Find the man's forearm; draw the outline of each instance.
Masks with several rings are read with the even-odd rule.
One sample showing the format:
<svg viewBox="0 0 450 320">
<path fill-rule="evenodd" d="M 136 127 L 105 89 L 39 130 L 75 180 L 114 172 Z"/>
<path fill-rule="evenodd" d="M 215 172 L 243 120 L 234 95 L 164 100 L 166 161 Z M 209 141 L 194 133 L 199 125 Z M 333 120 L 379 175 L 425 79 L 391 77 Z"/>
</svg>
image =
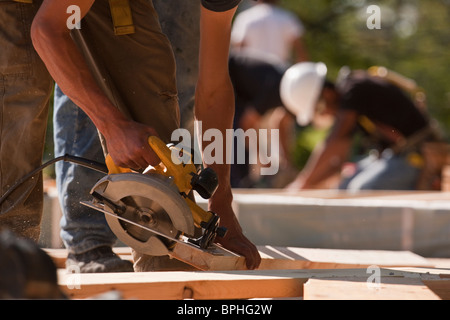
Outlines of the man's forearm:
<svg viewBox="0 0 450 320">
<path fill-rule="evenodd" d="M 317 147 L 314 151 L 304 170 L 299 174 L 302 178 L 303 182 L 302 188 L 307 189 L 313 189 L 320 183 L 340 171 L 342 165 L 348 157 L 348 153 L 351 143 L 351 139 L 337 139 L 332 141 L 327 141 L 325 145 Z"/>
<path fill-rule="evenodd" d="M 196 100 L 195 115 L 197 120 L 202 121 L 202 130 L 205 131 L 211 129 L 219 130 L 223 138 L 222 140 L 226 142 L 226 130 L 232 128 L 234 113 L 234 90 L 229 76 L 228 65 L 228 60 L 231 26 L 231 22 L 235 9 L 220 13 L 214 13 L 202 7 L 201 24 L 200 51 L 199 68 L 199 78 L 196 93 Z M 230 165 L 226 158 L 226 144 L 224 143 L 221 150 L 223 155 L 222 164 L 209 164 L 206 158 L 205 164 L 211 167 L 217 173 L 219 180 L 219 187 L 212 201 L 218 203 L 222 203 L 227 205 L 231 205 L 232 197 L 230 183 Z M 202 147 L 204 150 L 208 143 L 203 141 Z"/>
<path fill-rule="evenodd" d="M 51 75 L 67 96 L 85 111 L 100 131 L 105 134 L 107 124 L 111 124 L 111 119 L 124 120 L 126 119 L 112 104 L 100 89 L 92 75 L 82 55 L 71 38 L 66 25 L 62 25 L 60 20 L 55 21 L 47 19 L 46 15 L 38 13 L 33 23 L 31 33 L 34 47 L 46 65 Z M 104 117 L 107 113 L 108 117 Z"/>
<path fill-rule="evenodd" d="M 219 181 L 219 186 L 215 196 L 211 200 L 219 201 L 223 204 L 231 204 L 232 199 L 230 181 L 230 159 L 227 159 L 227 143 L 232 143 L 226 140 L 226 130 L 232 128 L 232 124 L 234 113 L 234 98 L 232 87 L 227 89 L 222 87 L 219 92 L 216 91 L 215 95 L 210 97 L 207 102 L 201 99 L 197 103 L 196 119 L 202 123 L 202 138 L 207 130 L 213 129 L 221 133 L 223 143 L 221 147 L 215 149 L 215 160 L 218 160 L 217 153 L 220 153 L 222 156 L 219 163 L 212 162 L 211 159 L 204 158 L 205 165 L 212 168 L 217 174 Z M 202 141 L 202 149 L 204 150 L 212 142 Z M 198 94 L 201 97 L 202 95 Z"/>
<path fill-rule="evenodd" d="M 118 109 L 109 99 L 96 82 L 83 56 L 71 38 L 66 23 L 67 16 L 66 12 L 67 6 L 74 3 L 80 7 L 83 16 L 89 11 L 94 0 L 44 0 L 33 22 L 31 33 L 34 46 L 46 65 L 49 71 L 64 93 L 86 113 L 105 138 L 108 152 L 116 165 L 137 170 L 152 165 L 159 163 L 159 159 L 147 142 L 149 136 L 158 134 L 154 129 L 144 124 L 131 120 Z"/>
</svg>

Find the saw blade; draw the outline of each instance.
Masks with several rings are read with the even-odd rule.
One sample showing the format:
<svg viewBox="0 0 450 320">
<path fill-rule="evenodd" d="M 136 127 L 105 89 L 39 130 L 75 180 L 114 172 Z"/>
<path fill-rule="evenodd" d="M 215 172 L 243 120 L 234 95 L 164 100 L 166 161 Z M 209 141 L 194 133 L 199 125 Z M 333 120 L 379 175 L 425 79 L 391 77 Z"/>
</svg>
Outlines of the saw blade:
<svg viewBox="0 0 450 320">
<path fill-rule="evenodd" d="M 167 240 L 179 243 L 192 245 L 187 242 L 188 238 L 186 236 L 180 235 L 177 237 L 171 237 L 171 236 L 154 229 L 131 220 L 117 214 L 109 211 L 105 209 L 103 204 L 90 202 L 91 201 L 80 201 L 81 204 L 101 212 L 105 214 L 106 216 L 110 216 L 123 222 L 127 224 L 132 225 L 137 228 L 142 229 L 143 231 L 158 235 L 167 239 Z"/>
<path fill-rule="evenodd" d="M 166 255 L 171 244 L 167 239 L 173 241 L 183 233 L 190 235 L 194 234 L 194 221 L 189 207 L 170 178 L 159 175 L 146 175 L 134 173 L 120 173 L 106 176 L 93 187 L 91 193 L 102 199 L 105 205 L 102 209 L 104 213 L 109 212 L 105 217 L 112 231 L 120 240 L 140 253 L 151 255 Z"/>
<path fill-rule="evenodd" d="M 199 251 L 204 251 L 199 246 L 189 242 L 189 238 L 183 235 L 176 238 L 171 237 L 166 234 L 161 233 L 149 227 L 147 227 L 133 221 L 127 219 L 114 213 L 105 210 L 104 205 L 99 203 L 95 203 L 88 201 L 81 201 L 80 203 L 86 206 L 101 212 L 105 214 L 106 216 L 110 216 L 129 224 L 133 225 L 137 228 L 140 228 L 144 230 L 165 238 L 170 241 L 184 245 L 189 246 Z M 220 254 L 221 252 L 225 252 L 230 255 L 239 256 L 239 255 L 213 242 L 208 250 L 213 254 Z M 170 254 L 170 252 L 167 253 Z"/>
</svg>

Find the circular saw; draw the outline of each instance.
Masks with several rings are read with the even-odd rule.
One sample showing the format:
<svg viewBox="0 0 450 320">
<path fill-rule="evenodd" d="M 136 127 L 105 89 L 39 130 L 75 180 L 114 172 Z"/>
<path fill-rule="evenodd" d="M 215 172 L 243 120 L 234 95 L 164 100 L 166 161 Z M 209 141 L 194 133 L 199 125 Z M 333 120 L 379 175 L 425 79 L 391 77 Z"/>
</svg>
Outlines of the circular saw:
<svg viewBox="0 0 450 320">
<path fill-rule="evenodd" d="M 218 215 L 210 211 L 206 211 L 199 207 L 190 197 L 193 190 L 197 191 L 202 197 L 208 199 L 213 195 L 218 185 L 217 175 L 209 168 L 199 171 L 193 163 L 191 155 L 186 151 L 164 143 L 158 137 L 150 136 L 148 142 L 161 161 L 158 166 L 147 168 L 143 173 L 135 172 L 129 169 L 116 166 L 109 155 L 105 158 L 109 174 L 98 181 L 91 191 L 93 198 L 91 202 L 84 201 L 83 204 L 104 213 L 108 224 L 115 235 L 124 243 L 140 253 L 149 255 L 158 256 L 169 254 L 177 243 L 194 246 L 200 249 L 207 249 L 214 245 L 214 241 L 217 236 L 222 237 L 226 234 L 226 229 L 219 226 L 220 221 Z"/>
</svg>

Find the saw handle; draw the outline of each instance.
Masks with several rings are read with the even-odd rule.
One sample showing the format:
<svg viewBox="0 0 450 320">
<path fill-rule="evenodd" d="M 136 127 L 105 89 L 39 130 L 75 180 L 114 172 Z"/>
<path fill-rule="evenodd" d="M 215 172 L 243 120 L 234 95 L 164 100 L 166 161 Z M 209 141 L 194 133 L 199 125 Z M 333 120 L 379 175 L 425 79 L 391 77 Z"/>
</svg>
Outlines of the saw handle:
<svg viewBox="0 0 450 320">
<path fill-rule="evenodd" d="M 180 192 L 188 194 L 192 188 L 191 183 L 192 173 L 196 173 L 197 170 L 192 161 L 188 163 L 179 163 L 177 164 L 172 161 L 172 148 L 176 148 L 174 146 L 170 147 L 165 144 L 161 139 L 155 136 L 149 136 L 148 141 L 149 145 L 159 158 L 161 161 L 159 165 L 153 167 L 153 170 L 160 174 L 173 177 L 176 184 Z M 110 174 L 127 173 L 134 171 L 129 168 L 124 168 L 116 165 L 109 154 L 105 157 L 105 162 L 108 168 Z M 181 149 L 177 152 L 187 152 Z"/>
<path fill-rule="evenodd" d="M 148 138 L 148 142 L 153 151 L 157 154 L 161 161 L 161 163 L 154 168 L 158 171 L 167 169 L 169 171 L 175 171 L 174 165 L 171 159 L 171 152 L 169 148 L 163 141 L 153 135 Z M 109 154 L 105 157 L 105 162 L 108 168 L 110 174 L 126 173 L 133 172 L 133 170 L 129 168 L 121 167 L 116 165 Z M 163 173 L 162 171 L 157 173 Z"/>
<path fill-rule="evenodd" d="M 133 171 L 131 169 L 117 166 L 114 162 L 109 154 L 105 157 L 105 163 L 107 166 L 108 170 L 108 174 L 109 174 L 128 173 Z"/>
</svg>

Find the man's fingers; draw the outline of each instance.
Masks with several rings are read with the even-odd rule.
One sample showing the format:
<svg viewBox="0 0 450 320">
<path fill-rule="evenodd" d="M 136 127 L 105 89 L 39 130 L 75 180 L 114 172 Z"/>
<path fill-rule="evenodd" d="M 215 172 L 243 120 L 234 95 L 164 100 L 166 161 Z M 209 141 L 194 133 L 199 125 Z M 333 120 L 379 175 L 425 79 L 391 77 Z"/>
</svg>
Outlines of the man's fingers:
<svg viewBox="0 0 450 320">
<path fill-rule="evenodd" d="M 147 142 L 146 139 L 143 145 L 135 150 L 133 154 L 128 156 L 127 164 L 134 166 L 129 168 L 137 170 L 146 168 L 150 165 L 154 166 L 159 164 L 160 160 L 156 154 Z"/>
<path fill-rule="evenodd" d="M 256 246 L 252 243 L 247 240 L 247 243 L 243 243 L 242 248 L 243 246 L 243 253 L 246 258 L 246 265 L 248 269 L 252 270 L 258 268 L 261 262 L 261 258 L 258 250 Z"/>
<path fill-rule="evenodd" d="M 249 248 L 246 257 L 246 265 L 249 270 L 253 270 L 259 267 L 259 266 L 261 262 L 261 258 L 258 251 L 255 246 L 254 250 L 253 248 Z"/>
<path fill-rule="evenodd" d="M 234 238 L 219 242 L 226 248 L 232 251 L 245 257 L 247 269 L 252 270 L 258 268 L 261 262 L 261 258 L 256 246 L 251 243 L 245 238 L 241 239 L 242 238 Z"/>
<path fill-rule="evenodd" d="M 131 169 L 134 170 L 138 170 L 141 168 L 140 164 L 136 162 L 131 159 L 123 159 L 125 160 L 114 161 L 115 164 L 120 167 L 125 168 Z"/>
<path fill-rule="evenodd" d="M 157 155 L 149 145 L 148 144 L 145 148 L 145 151 L 142 158 L 143 160 L 146 164 L 144 168 L 145 168 L 149 165 L 155 166 L 156 165 L 160 163 L 161 161 Z"/>
</svg>

